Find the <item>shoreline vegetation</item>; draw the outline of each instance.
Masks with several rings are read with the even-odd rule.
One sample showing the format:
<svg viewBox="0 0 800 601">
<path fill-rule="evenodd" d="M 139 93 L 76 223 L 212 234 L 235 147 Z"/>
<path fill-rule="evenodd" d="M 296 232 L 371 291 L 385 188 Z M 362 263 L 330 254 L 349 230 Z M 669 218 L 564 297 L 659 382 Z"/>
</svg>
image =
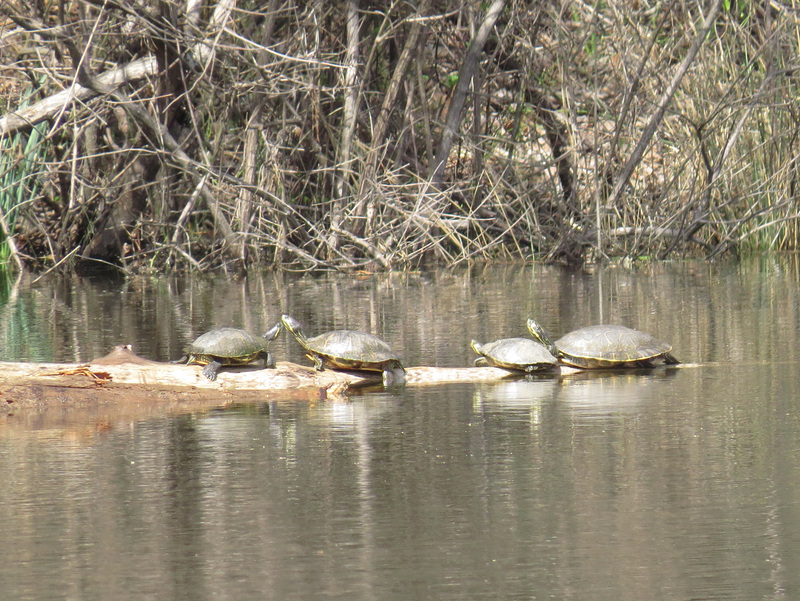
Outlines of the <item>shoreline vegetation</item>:
<svg viewBox="0 0 800 601">
<path fill-rule="evenodd" d="M 796 71 L 800 22 L 794 9 L 782 2 L 755 3 L 744 0 L 560 2 L 418 0 L 414 2 L 186 0 L 66 0 L 58 4 L 0 0 L 0 260 L 33 270 L 108 267 L 130 273 L 223 270 L 235 272 L 257 264 L 293 270 L 390 270 L 502 260 L 536 260 L 574 264 L 617 258 L 711 257 L 766 249 L 798 250 L 798 157 L 800 100 Z"/>
</svg>

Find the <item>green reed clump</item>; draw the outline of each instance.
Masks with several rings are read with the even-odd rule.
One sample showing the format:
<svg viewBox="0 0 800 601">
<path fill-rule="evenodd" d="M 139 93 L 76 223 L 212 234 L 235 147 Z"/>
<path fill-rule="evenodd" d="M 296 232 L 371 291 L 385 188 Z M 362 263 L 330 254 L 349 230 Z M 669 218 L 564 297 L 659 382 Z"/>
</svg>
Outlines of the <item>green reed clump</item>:
<svg viewBox="0 0 800 601">
<path fill-rule="evenodd" d="M 13 251 L 9 239 L 14 235 L 16 221 L 21 207 L 35 198 L 40 186 L 39 176 L 46 153 L 44 139 L 47 123 L 41 123 L 26 133 L 19 133 L 10 137 L 0 138 L 0 262 L 4 263 L 8 261 Z M 27 106 L 29 101 L 25 100 L 20 104 L 20 108 Z M 29 97 L 33 93 L 30 89 L 25 96 Z"/>
</svg>

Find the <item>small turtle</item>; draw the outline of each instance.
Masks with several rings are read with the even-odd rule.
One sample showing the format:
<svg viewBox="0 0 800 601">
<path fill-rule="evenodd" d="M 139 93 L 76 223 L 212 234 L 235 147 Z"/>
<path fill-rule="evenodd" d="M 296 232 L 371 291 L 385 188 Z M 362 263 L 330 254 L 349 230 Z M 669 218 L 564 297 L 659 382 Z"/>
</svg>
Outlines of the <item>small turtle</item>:
<svg viewBox="0 0 800 601">
<path fill-rule="evenodd" d="M 558 363 L 557 359 L 540 343 L 531 339 L 518 337 L 502 339 L 483 344 L 475 340 L 471 340 L 471 349 L 480 356 L 474 362 L 475 366 L 492 366 L 511 370 L 522 371 L 528 373 L 555 369 Z"/>
<path fill-rule="evenodd" d="M 306 337 L 299 322 L 289 315 L 282 315 L 281 322 L 286 329 L 293 334 L 297 341 L 305 350 L 307 355 L 314 363 L 316 369 L 321 371 L 326 367 L 333 369 L 371 371 L 383 372 L 383 384 L 402 384 L 405 380 L 405 372 L 400 359 L 386 342 L 375 336 L 367 333 L 349 330 L 335 330 L 310 338 Z"/>
<path fill-rule="evenodd" d="M 536 340 L 540 342 L 564 364 L 585 369 L 632 367 L 652 367 L 659 363 L 672 365 L 681 363 L 670 353 L 672 346 L 659 340 L 648 334 L 619 325 L 595 325 L 578 329 L 553 342 L 546 330 L 533 319 L 528 319 L 527 324 L 529 330 Z"/>
<path fill-rule="evenodd" d="M 263 359 L 266 368 L 275 368 L 275 363 L 267 348 L 269 343 L 276 338 L 281 329 L 281 324 L 277 323 L 261 337 L 257 337 L 242 329 L 226 327 L 215 329 L 200 336 L 184 350 L 185 355 L 175 363 L 197 364 L 205 366 L 202 372 L 204 376 L 213 381 L 216 379 L 219 368 L 223 366 L 230 366 L 243 365 Z"/>
</svg>

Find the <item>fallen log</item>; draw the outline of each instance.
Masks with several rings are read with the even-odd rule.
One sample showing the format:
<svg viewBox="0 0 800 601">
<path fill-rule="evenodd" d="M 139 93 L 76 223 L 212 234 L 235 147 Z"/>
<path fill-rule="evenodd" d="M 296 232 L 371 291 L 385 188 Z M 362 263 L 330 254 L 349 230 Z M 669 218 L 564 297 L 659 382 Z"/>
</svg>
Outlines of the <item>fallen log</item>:
<svg viewBox="0 0 800 601">
<path fill-rule="evenodd" d="M 156 362 L 134 355 L 129 345 L 120 345 L 107 355 L 86 363 L 22 363 L 0 362 L 0 437 L 14 436 L 18 432 L 37 431 L 39 436 L 65 438 L 82 443 L 91 440 L 99 433 L 125 428 L 142 419 L 182 414 L 196 414 L 237 405 L 269 405 L 279 402 L 283 408 L 299 402 L 305 408 L 318 402 L 349 400 L 350 395 L 372 387 L 382 389 L 382 373 L 323 371 L 289 362 L 279 362 L 274 370 L 255 367 L 223 368 L 213 382 L 202 376 L 202 366 Z M 462 383 L 489 383 L 520 378 L 520 373 L 492 367 L 408 367 L 406 374 L 406 386 Z M 542 373 L 541 378 L 559 378 L 566 375 L 590 378 L 608 375 L 597 371 L 584 371 L 562 366 L 555 371 Z"/>
<path fill-rule="evenodd" d="M 11 416 L 25 409 L 61 408 L 98 410 L 113 407 L 152 411 L 154 407 L 179 411 L 217 407 L 237 402 L 264 402 L 278 400 L 314 401 L 343 399 L 360 388 L 381 384 L 381 374 L 327 370 L 323 371 L 289 362 L 278 362 L 274 369 L 263 369 L 251 367 L 223 368 L 214 382 L 202 376 L 202 367 L 151 361 L 135 355 L 127 345 L 120 345 L 106 356 L 81 364 L 0 362 L 0 418 Z M 463 382 L 490 382 L 515 376 L 511 371 L 490 367 L 444 368 L 430 367 L 412 367 L 407 370 L 407 385 L 441 384 Z"/>
</svg>

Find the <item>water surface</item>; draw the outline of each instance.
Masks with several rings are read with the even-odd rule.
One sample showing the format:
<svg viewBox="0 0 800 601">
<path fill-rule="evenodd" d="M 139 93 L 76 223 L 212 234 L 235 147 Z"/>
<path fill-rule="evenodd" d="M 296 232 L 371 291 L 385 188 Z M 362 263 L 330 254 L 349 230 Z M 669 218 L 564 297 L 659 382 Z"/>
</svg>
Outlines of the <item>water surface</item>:
<svg viewBox="0 0 800 601">
<path fill-rule="evenodd" d="M 736 264 L 674 263 L 629 270 L 607 268 L 578 272 L 527 266 L 455 272 L 354 276 L 137 279 L 113 282 L 64 278 L 0 288 L 0 332 L 4 360 L 85 361 L 122 342 L 130 342 L 143 357 L 176 359 L 185 343 L 209 328 L 228 324 L 262 332 L 286 311 L 303 321 L 310 333 L 336 327 L 364 329 L 388 339 L 410 365 L 465 365 L 473 359 L 468 340 L 524 335 L 525 318 L 534 316 L 555 334 L 600 321 L 638 327 L 673 343 L 679 359 L 699 365 L 678 370 L 581 376 L 556 380 L 422 387 L 354 396 L 350 402 L 267 402 L 136 421 L 46 422 L 7 419 L 0 423 L 0 589 L 8 599 L 454 599 L 735 599 L 800 599 L 800 421 L 798 417 L 798 261 L 791 257 L 754 260 Z M 298 346 L 284 334 L 274 346 L 277 358 L 304 361 Z"/>
</svg>

